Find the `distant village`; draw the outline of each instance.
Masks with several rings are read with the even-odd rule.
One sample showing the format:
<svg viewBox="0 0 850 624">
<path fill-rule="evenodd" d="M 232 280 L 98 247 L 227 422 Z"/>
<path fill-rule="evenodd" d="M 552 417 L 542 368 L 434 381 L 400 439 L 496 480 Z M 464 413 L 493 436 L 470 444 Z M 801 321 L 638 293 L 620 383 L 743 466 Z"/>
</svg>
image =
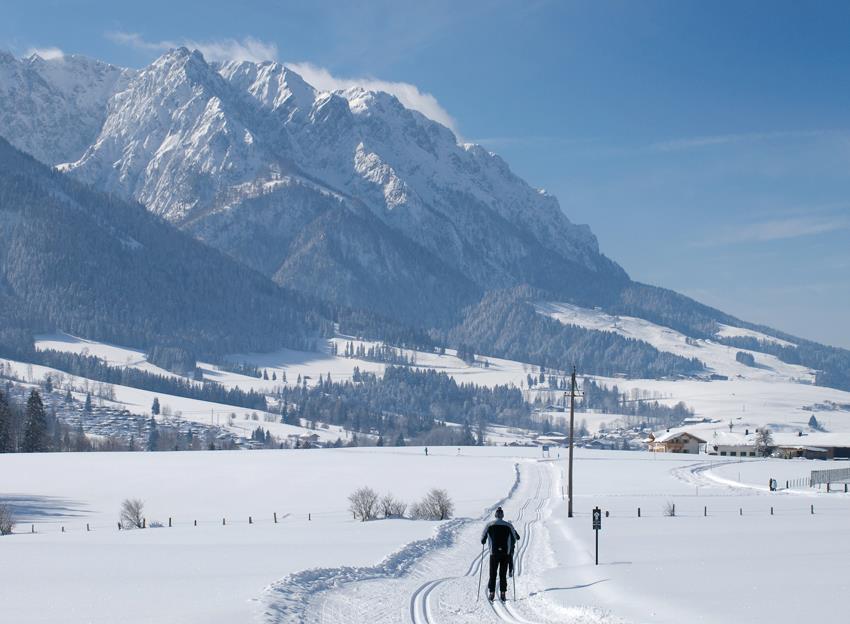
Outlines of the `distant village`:
<svg viewBox="0 0 850 624">
<path fill-rule="evenodd" d="M 850 459 L 850 433 L 832 433 L 821 430 L 814 416 L 810 419 L 808 429 L 794 432 L 773 432 L 766 428 L 745 428 L 741 431 L 736 431 L 721 429 L 722 421 L 696 417 L 685 418 L 679 426 L 657 430 L 648 423 L 639 423 L 624 427 L 617 419 L 612 427 L 603 425 L 594 433 L 590 433 L 582 423 L 582 413 L 576 413 L 575 446 L 584 448 L 603 450 L 645 451 L 690 454 L 701 454 L 730 457 L 766 457 L 818 459 Z M 564 447 L 569 445 L 569 435 L 568 431 L 547 431 L 533 436 L 533 443 L 542 447 Z"/>
</svg>

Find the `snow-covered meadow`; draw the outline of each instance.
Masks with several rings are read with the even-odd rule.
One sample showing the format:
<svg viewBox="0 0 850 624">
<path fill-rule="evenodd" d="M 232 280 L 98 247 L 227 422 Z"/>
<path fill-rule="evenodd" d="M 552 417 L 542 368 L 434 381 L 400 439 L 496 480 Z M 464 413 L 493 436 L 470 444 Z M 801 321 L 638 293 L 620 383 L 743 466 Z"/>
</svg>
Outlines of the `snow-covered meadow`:
<svg viewBox="0 0 850 624">
<path fill-rule="evenodd" d="M 451 449 L 383 448 L 298 451 L 18 455 L 0 456 L 0 497 L 18 509 L 20 534 L 0 538 L 1 557 L 13 572 L 0 587 L 4 614 L 13 622 L 113 622 L 119 613 L 122 622 L 542 622 L 787 622 L 828 619 L 850 587 L 845 568 L 850 551 L 850 495 L 803 490 L 769 493 L 766 480 L 791 478 L 841 462 L 762 460 L 733 461 L 695 456 L 577 450 L 575 465 L 575 518 L 567 519 L 564 499 L 566 456 L 541 461 L 538 449 L 476 448 Z M 475 600 L 483 516 L 500 500 L 524 539 L 518 555 L 517 600 L 494 606 Z M 434 486 L 447 488 L 456 502 L 459 520 L 441 523 L 404 520 L 354 521 L 347 509 L 347 494 L 364 483 L 412 501 Z M 127 496 L 145 499 L 147 520 L 163 522 L 164 528 L 118 532 L 116 525 L 120 501 Z M 594 566 L 590 511 L 597 505 L 607 512 L 600 537 L 600 566 Z M 676 516 L 666 515 L 675 503 Z"/>
<path fill-rule="evenodd" d="M 0 586 L 4 622 L 115 622 L 119 613 L 123 622 L 245 622 L 262 606 L 256 603 L 266 585 L 304 568 L 372 565 L 409 542 L 430 537 L 437 526 L 434 522 L 404 520 L 354 521 L 348 509 L 348 494 L 366 484 L 382 494 L 389 492 L 410 503 L 420 499 L 431 487 L 446 488 L 455 502 L 457 516 L 478 516 L 495 501 L 506 495 L 515 480 L 514 460 L 503 455 L 458 453 L 456 449 L 431 449 L 427 458 L 420 447 L 371 452 L 366 449 L 287 451 L 0 455 L 0 500 L 15 509 L 20 534 L 1 539 L 0 554 L 5 569 L 13 571 Z M 120 503 L 126 498 L 142 498 L 148 523 L 161 522 L 165 528 L 118 532 Z"/>
</svg>

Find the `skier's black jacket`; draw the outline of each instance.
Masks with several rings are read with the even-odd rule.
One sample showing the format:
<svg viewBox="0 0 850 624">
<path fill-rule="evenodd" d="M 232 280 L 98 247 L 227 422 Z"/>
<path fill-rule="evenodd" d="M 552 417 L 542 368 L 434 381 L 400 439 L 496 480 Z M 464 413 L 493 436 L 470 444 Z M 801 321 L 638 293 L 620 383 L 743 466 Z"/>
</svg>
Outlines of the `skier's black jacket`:
<svg viewBox="0 0 850 624">
<path fill-rule="evenodd" d="M 481 543 L 485 544 L 489 537 L 490 545 L 491 555 L 512 555 L 516 544 L 520 537 L 518 533 L 511 523 L 502 519 L 496 519 L 488 524 L 485 528 L 482 534 Z"/>
</svg>

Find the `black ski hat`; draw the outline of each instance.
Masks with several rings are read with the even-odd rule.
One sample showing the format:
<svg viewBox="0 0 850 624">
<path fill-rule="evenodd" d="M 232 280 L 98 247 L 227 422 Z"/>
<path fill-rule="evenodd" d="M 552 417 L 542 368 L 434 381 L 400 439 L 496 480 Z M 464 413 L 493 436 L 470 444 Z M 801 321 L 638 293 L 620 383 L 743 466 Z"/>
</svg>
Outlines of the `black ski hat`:
<svg viewBox="0 0 850 624">
<path fill-rule="evenodd" d="M 504 513 L 502 508 L 500 507 L 499 506 L 495 512 L 495 517 L 500 519 L 504 517 Z"/>
</svg>

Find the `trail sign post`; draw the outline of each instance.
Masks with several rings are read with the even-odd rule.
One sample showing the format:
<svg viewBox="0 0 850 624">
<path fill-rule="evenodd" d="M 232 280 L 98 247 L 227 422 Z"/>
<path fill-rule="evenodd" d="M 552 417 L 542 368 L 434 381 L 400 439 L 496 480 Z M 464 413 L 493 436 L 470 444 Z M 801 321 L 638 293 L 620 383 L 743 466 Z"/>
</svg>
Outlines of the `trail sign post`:
<svg viewBox="0 0 850 624">
<path fill-rule="evenodd" d="M 599 543 L 599 531 L 601 530 L 602 522 L 602 513 L 599 507 L 595 507 L 592 513 L 593 529 L 595 533 L 595 556 L 596 554 L 595 564 L 598 565 Z"/>
</svg>

